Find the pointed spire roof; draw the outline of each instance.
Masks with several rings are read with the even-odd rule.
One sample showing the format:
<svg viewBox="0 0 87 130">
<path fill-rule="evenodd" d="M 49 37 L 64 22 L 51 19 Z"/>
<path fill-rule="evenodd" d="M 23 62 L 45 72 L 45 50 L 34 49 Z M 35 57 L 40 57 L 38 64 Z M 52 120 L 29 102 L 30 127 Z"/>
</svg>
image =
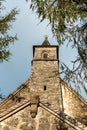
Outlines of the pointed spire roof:
<svg viewBox="0 0 87 130">
<path fill-rule="evenodd" d="M 48 40 L 48 36 L 46 34 L 44 42 L 43 41 L 42 46 L 49 46 L 50 44 Z"/>
</svg>

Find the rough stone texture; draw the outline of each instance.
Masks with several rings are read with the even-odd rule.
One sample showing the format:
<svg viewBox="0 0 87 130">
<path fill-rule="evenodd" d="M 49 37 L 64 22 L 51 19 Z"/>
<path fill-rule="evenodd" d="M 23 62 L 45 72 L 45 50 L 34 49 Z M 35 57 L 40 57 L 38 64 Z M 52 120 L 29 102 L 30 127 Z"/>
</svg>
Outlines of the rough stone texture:
<svg viewBox="0 0 87 130">
<path fill-rule="evenodd" d="M 71 89 L 68 85 L 63 82 L 61 82 L 62 90 L 63 98 L 63 102 L 64 112 L 74 118 L 81 122 L 86 122 L 85 123 L 87 126 L 87 103 L 85 102 L 84 104 L 84 101 L 80 95 L 79 95 L 74 91 L 72 90 L 71 92 Z M 82 121 L 82 118 L 85 118 L 84 121 Z"/>
<path fill-rule="evenodd" d="M 44 104 L 50 109 L 59 113 L 61 112 L 65 112 L 67 114 L 71 117 L 83 123 L 87 124 L 87 104 L 83 99 L 83 98 L 79 96 L 76 92 L 63 81 L 60 78 L 58 72 L 58 61 L 57 50 L 57 46 L 35 46 L 34 48 L 32 66 L 30 79 L 28 80 L 23 84 L 0 104 L 0 116 L 5 112 L 12 108 L 13 107 L 20 105 L 23 101 L 27 100 L 30 101 L 30 104 L 8 118 L 0 122 L 0 130 L 60 130 L 61 126 L 63 129 L 63 125 L 66 127 L 62 130 L 75 130 L 75 129 L 63 122 L 62 123 L 60 119 L 57 118 L 49 112 L 39 106 L 39 101 Z M 47 55 L 47 59 L 46 56 L 44 59 L 44 53 L 48 54 Z M 82 117 L 86 117 L 85 121 L 83 121 Z M 87 127 L 83 129 L 87 130 Z M 35 98 L 35 95 L 39 95 L 37 96 Z M 38 98 L 39 96 L 39 100 L 37 100 Z M 9 111 L 12 112 L 12 110 Z M 33 93 L 33 98 L 32 96 Z M 34 117 L 36 118 L 31 118 Z M 61 123 L 63 124 L 62 126 Z"/>
<path fill-rule="evenodd" d="M 4 126 L 6 127 L 3 127 L 3 130 L 10 130 L 8 126 Z"/>
<path fill-rule="evenodd" d="M 2 127 L 2 130 L 53 130 L 52 128 L 54 127 L 56 128 L 56 124 L 55 119 L 56 121 L 55 117 L 50 114 L 49 115 L 48 117 L 47 114 L 48 116 L 47 112 L 41 108 L 39 106 L 39 110 L 37 115 L 36 118 L 31 118 L 31 116 L 29 112 L 28 114 L 28 109 L 25 109 L 19 112 L 11 117 L 10 117 L 4 121 L 0 123 Z M 14 123 L 14 119 L 15 121 L 16 117 L 18 117 L 17 121 L 17 123 L 19 119 L 19 123 L 16 124 L 18 125 L 13 125 Z M 41 111 L 45 111 L 43 113 L 43 115 Z M 24 114 L 26 115 L 27 112 L 27 116 L 23 116 L 25 115 Z M 54 125 L 54 126 L 51 125 L 55 124 Z M 57 130 L 55 128 L 54 130 Z"/>
</svg>

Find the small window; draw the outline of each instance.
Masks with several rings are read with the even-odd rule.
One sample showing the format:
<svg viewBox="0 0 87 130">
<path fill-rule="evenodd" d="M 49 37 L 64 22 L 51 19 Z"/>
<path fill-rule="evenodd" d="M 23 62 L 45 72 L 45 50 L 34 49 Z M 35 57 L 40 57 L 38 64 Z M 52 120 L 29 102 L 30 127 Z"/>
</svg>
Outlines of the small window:
<svg viewBox="0 0 87 130">
<path fill-rule="evenodd" d="M 43 56 L 44 59 L 47 59 L 48 56 L 47 53 L 44 53 Z"/>
<path fill-rule="evenodd" d="M 48 52 L 44 50 L 45 51 L 42 51 L 41 55 L 42 59 L 48 59 L 49 57 L 49 56 Z"/>
<path fill-rule="evenodd" d="M 44 85 L 44 91 L 48 90 L 47 89 L 46 85 L 45 87 Z"/>
</svg>

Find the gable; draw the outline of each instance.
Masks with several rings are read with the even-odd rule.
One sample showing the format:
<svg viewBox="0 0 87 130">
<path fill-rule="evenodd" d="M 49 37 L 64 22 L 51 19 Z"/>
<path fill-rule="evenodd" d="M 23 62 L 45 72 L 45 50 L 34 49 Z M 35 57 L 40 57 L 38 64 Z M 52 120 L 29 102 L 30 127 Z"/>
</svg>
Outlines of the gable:
<svg viewBox="0 0 87 130">
<path fill-rule="evenodd" d="M 72 116 L 70 117 L 72 117 L 83 123 L 87 125 L 87 103 L 81 95 L 77 93 L 74 89 L 69 86 L 62 80 L 61 81 L 62 90 L 63 102 L 63 106 L 64 112 L 70 115 Z"/>
</svg>

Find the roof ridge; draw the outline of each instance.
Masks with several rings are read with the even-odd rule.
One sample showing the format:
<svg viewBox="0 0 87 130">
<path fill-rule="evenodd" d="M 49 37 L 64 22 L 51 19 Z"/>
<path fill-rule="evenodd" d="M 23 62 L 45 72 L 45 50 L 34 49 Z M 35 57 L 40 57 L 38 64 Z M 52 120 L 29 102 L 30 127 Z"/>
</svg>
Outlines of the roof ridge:
<svg viewBox="0 0 87 130">
<path fill-rule="evenodd" d="M 10 98 L 11 100 L 11 95 L 12 95 L 16 96 L 14 95 L 19 94 L 17 93 L 23 89 L 23 88 L 27 86 L 29 80 L 27 80 L 22 84 L 17 88 L 17 89 L 12 92 L 14 93 L 10 93 L 5 99 L 0 102 L 0 107 L 4 105 L 6 101 L 6 104 L 9 100 Z"/>
<path fill-rule="evenodd" d="M 12 106 L 9 110 L 8 108 L 5 112 L 4 110 L 0 115 L 0 118 L 4 116 L 6 114 L 7 114 L 13 110 L 14 110 L 26 103 L 28 100 L 24 100 L 24 101 L 21 102 L 23 103 L 19 103 L 14 106 Z"/>
<path fill-rule="evenodd" d="M 25 108 L 29 105 L 30 105 L 30 101 L 27 100 L 26 103 L 24 100 L 23 104 L 17 105 L 16 109 L 15 107 L 11 107 L 9 111 L 6 112 L 8 113 L 3 112 L 0 117 L 0 122 L 1 122 L 6 119 L 15 114 L 21 110 Z M 12 109 L 13 108 L 15 109 Z M 3 115 L 3 113 L 4 113 L 4 114 Z"/>
<path fill-rule="evenodd" d="M 39 103 L 40 107 L 41 107 L 48 111 L 55 116 L 66 123 L 72 127 L 77 130 L 83 130 L 85 129 L 78 126 L 77 125 L 72 123 L 71 121 L 70 123 L 70 120 L 61 116 L 61 115 L 57 113 L 53 110 L 49 108 L 42 103 L 41 102 Z M 79 124 L 83 125 L 83 124 L 76 120 L 78 123 Z M 86 126 L 85 125 L 85 127 L 86 127 Z"/>
</svg>

